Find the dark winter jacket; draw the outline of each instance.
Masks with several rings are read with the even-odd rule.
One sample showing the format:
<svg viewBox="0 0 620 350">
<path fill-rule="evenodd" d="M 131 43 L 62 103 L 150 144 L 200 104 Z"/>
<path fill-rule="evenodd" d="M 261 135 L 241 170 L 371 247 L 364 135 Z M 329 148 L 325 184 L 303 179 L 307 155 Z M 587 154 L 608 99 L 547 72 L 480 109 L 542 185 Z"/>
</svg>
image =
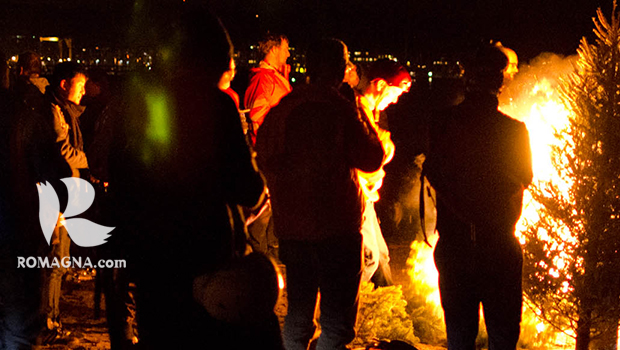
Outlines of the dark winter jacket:
<svg viewBox="0 0 620 350">
<path fill-rule="evenodd" d="M 56 138 L 55 143 L 55 147 L 71 169 L 71 176 L 76 177 L 80 177 L 80 170 L 88 169 L 88 164 L 84 150 L 84 144 L 79 123 L 79 118 L 85 110 L 85 107 L 59 97 L 54 92 L 47 92 L 46 96 L 50 104 L 45 106 L 51 110 L 47 113 L 46 119 L 51 117 Z M 66 123 L 69 127 L 65 134 L 61 129 L 61 123 Z"/>
<path fill-rule="evenodd" d="M 463 232 L 472 233 L 472 227 L 481 234 L 492 233 L 503 237 L 513 234 L 515 225 L 521 214 L 523 190 L 532 182 L 531 154 L 528 133 L 524 124 L 513 119 L 498 111 L 498 101 L 494 95 L 468 94 L 461 104 L 448 110 L 434 118 L 430 141 L 430 152 L 425 165 L 425 171 L 431 183 L 436 190 L 438 200 L 437 227 L 440 235 L 447 236 Z M 493 239 L 493 237 L 478 237 L 478 239 Z"/>
<path fill-rule="evenodd" d="M 279 104 L 271 110 L 261 127 L 256 146 L 259 164 L 266 176 L 272 202 L 275 233 L 281 239 L 308 240 L 318 240 L 339 235 L 359 235 L 363 208 L 363 201 L 355 170 L 359 169 L 366 172 L 376 171 L 382 164 L 384 152 L 376 133 L 356 110 L 355 105 L 343 98 L 335 88 L 312 85 L 300 87 L 282 99 Z"/>
<path fill-rule="evenodd" d="M 80 171 L 89 167 L 85 156 L 78 117 L 84 112 L 84 107 L 56 96 L 52 91 L 48 91 L 45 96 L 45 102 L 39 108 L 33 109 L 25 105 L 18 110 L 12 133 L 12 156 L 15 167 L 15 174 L 24 185 L 29 187 L 40 181 L 57 180 L 66 177 L 80 177 Z M 64 123 L 69 126 L 63 128 Z"/>
<path fill-rule="evenodd" d="M 252 207 L 260 201 L 264 192 L 264 180 L 258 171 L 243 134 L 237 109 L 230 97 L 214 86 L 205 86 L 205 77 L 182 76 L 170 81 L 147 76 L 134 79 L 137 83 L 127 93 L 126 113 L 118 123 L 117 139 L 111 148 L 110 165 L 110 190 L 115 195 L 119 236 L 126 233 L 136 246 L 130 246 L 131 250 L 141 252 L 139 257 L 144 264 L 138 267 L 148 274 L 154 264 L 167 271 L 175 270 L 175 274 L 195 276 L 217 267 L 231 258 L 233 253 L 231 220 L 230 213 L 238 205 Z"/>
</svg>

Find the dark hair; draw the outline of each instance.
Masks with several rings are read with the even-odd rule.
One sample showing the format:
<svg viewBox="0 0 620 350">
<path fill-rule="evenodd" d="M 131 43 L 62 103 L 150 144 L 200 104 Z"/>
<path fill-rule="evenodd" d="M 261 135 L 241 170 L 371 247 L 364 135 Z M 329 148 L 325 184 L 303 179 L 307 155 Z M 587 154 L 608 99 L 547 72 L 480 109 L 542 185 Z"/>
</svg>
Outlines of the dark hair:
<svg viewBox="0 0 620 350">
<path fill-rule="evenodd" d="M 311 82 L 320 82 L 324 84 L 337 86 L 343 81 L 346 67 L 347 60 L 344 53 L 346 46 L 341 40 L 330 38 L 320 40 L 315 42 L 308 47 L 306 54 L 306 60 L 307 74 L 310 78 Z"/>
<path fill-rule="evenodd" d="M 50 80 L 50 86 L 54 88 L 59 87 L 62 80 L 66 80 L 68 81 L 72 79 L 76 76 L 80 74 L 87 76 L 86 70 L 83 65 L 73 62 L 64 62 L 55 66 L 53 74 Z"/>
<path fill-rule="evenodd" d="M 503 84 L 504 72 L 508 64 L 508 58 L 502 50 L 495 45 L 485 44 L 478 48 L 475 53 L 463 62 L 465 83 L 468 90 L 477 90 L 484 91 L 499 92 Z"/>
<path fill-rule="evenodd" d="M 168 57 L 163 57 L 160 63 L 165 70 L 172 74 L 194 74 L 204 75 L 209 83 L 217 83 L 222 74 L 229 69 L 230 60 L 233 56 L 233 46 L 225 28 L 219 19 L 213 13 L 203 6 L 183 3 L 179 14 L 174 16 L 162 34 L 158 45 L 161 52 L 169 52 Z"/>
<path fill-rule="evenodd" d="M 266 33 L 263 37 L 259 42 L 259 49 L 261 53 L 263 58 L 270 52 L 273 47 L 280 46 L 284 41 L 288 41 L 288 38 L 282 34 Z"/>
<path fill-rule="evenodd" d="M 17 67 L 21 68 L 26 75 L 41 74 L 42 67 L 39 55 L 32 51 L 27 51 L 18 55 L 19 59 L 18 57 Z"/>
<path fill-rule="evenodd" d="M 380 59 L 370 64 L 366 72 L 367 76 L 369 82 L 377 79 L 381 79 L 385 80 L 388 84 L 393 85 L 398 85 L 402 82 L 406 80 L 411 81 L 411 77 L 408 71 L 400 64 L 392 60 L 386 59 Z"/>
</svg>

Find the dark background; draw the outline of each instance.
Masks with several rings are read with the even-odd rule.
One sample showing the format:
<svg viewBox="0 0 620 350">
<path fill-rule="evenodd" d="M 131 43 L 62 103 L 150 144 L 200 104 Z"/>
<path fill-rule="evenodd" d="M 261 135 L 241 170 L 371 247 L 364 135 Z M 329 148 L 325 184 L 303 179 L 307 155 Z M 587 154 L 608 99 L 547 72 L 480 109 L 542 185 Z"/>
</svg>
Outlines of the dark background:
<svg viewBox="0 0 620 350">
<path fill-rule="evenodd" d="M 522 59 L 527 61 L 542 52 L 552 52 L 560 54 L 573 54 L 583 36 L 592 39 L 592 17 L 596 15 L 596 9 L 600 6 L 608 17 L 611 12 L 612 0 L 331 0 L 206 0 L 221 18 L 228 29 L 235 45 L 240 47 L 255 43 L 262 33 L 267 30 L 282 32 L 289 36 L 292 46 L 303 48 L 309 41 L 322 36 L 332 36 L 342 39 L 353 49 L 390 53 L 402 57 L 450 56 L 457 55 L 468 45 L 481 40 L 496 39 L 517 51 Z M 0 35 L 29 34 L 43 36 L 67 36 L 86 45 L 122 45 L 136 9 L 143 5 L 145 0 L 4 0 L 0 14 Z"/>
</svg>

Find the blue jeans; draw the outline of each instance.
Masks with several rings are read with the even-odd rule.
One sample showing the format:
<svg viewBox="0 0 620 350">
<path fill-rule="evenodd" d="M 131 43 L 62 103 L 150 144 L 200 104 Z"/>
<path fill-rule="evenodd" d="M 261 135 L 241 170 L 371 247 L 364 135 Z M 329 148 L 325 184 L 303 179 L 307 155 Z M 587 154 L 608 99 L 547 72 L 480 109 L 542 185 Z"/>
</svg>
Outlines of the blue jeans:
<svg viewBox="0 0 620 350">
<path fill-rule="evenodd" d="M 343 349 L 356 337 L 354 329 L 358 305 L 358 295 L 362 264 L 362 236 L 358 233 L 342 237 L 314 242 L 286 240 L 280 240 L 280 259 L 286 266 L 288 309 L 283 332 L 284 347 L 288 350 L 305 350 L 315 330 L 313 320 L 318 291 L 320 291 L 320 322 L 322 331 L 317 343 L 316 350 Z"/>
</svg>

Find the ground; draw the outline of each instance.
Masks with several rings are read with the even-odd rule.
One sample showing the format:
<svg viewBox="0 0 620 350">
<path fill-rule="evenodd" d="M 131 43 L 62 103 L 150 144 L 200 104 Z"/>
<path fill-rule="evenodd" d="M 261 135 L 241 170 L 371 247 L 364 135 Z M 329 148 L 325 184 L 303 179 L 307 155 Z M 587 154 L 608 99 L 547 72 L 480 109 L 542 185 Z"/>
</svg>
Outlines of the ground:
<svg viewBox="0 0 620 350">
<path fill-rule="evenodd" d="M 110 349 L 110 344 L 105 317 L 104 302 L 101 302 L 101 309 L 98 318 L 95 311 L 95 299 L 94 295 L 95 283 L 93 276 L 83 273 L 73 273 L 63 284 L 63 293 L 60 307 L 63 315 L 62 321 L 65 328 L 71 332 L 71 341 L 67 344 L 59 344 L 37 347 L 37 350 L 62 350 L 66 349 L 77 350 L 105 350 Z M 406 280 L 406 261 L 410 248 L 406 245 L 390 245 L 392 259 L 391 263 L 395 281 L 400 284 Z M 282 323 L 286 312 L 286 296 L 284 292 L 275 309 Z M 446 350 L 444 348 L 421 344 L 417 344 L 419 350 Z"/>
<path fill-rule="evenodd" d="M 46 346 L 37 347 L 37 349 L 54 350 L 68 349 L 85 350 L 103 350 L 110 349 L 110 345 L 105 316 L 105 311 L 101 310 L 99 318 L 95 316 L 94 296 L 95 284 L 93 276 L 76 273 L 69 275 L 68 279 L 63 283 L 63 293 L 61 297 L 60 307 L 62 315 L 62 321 L 64 328 L 71 332 L 71 341 L 67 344 L 57 344 Z"/>
</svg>

